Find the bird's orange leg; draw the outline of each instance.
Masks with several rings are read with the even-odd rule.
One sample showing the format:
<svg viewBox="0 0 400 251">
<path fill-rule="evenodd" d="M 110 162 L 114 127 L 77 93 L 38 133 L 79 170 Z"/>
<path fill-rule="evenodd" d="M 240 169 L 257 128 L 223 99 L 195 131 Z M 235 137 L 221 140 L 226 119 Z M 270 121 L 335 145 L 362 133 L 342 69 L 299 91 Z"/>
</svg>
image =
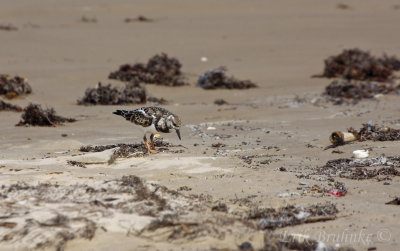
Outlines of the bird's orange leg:
<svg viewBox="0 0 400 251">
<path fill-rule="evenodd" d="M 148 153 L 153 153 L 153 154 L 158 152 L 155 150 L 150 149 L 150 147 L 147 141 L 147 139 L 145 135 L 143 139 L 145 144 L 148 151 Z"/>
<path fill-rule="evenodd" d="M 153 140 L 154 136 L 154 134 L 151 134 L 150 138 L 152 149 L 156 151 L 155 149 L 155 145 Z"/>
</svg>

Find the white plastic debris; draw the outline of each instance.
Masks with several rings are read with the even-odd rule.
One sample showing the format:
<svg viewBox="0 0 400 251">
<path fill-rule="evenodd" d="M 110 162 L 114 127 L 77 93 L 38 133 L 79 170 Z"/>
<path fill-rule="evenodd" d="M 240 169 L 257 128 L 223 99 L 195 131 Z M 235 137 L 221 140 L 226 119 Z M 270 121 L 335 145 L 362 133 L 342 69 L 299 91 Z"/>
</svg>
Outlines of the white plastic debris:
<svg viewBox="0 0 400 251">
<path fill-rule="evenodd" d="M 207 126 L 207 130 L 216 130 L 216 127 L 209 126 L 208 128 Z"/>
<path fill-rule="evenodd" d="M 201 62 L 207 62 L 208 60 L 208 58 L 206 57 L 201 57 Z"/>
<path fill-rule="evenodd" d="M 369 155 L 369 151 L 367 150 L 356 150 L 354 151 L 353 152 L 353 157 L 359 159 L 363 158 L 367 158 Z"/>
</svg>

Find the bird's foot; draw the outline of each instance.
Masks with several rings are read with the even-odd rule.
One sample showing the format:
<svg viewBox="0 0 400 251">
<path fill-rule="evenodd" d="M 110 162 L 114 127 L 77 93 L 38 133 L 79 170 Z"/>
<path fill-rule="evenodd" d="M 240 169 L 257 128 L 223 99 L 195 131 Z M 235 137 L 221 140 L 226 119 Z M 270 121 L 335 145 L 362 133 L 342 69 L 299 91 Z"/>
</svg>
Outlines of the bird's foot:
<svg viewBox="0 0 400 251">
<path fill-rule="evenodd" d="M 153 154 L 158 153 L 158 151 L 154 149 L 148 149 L 148 153 L 151 154 L 149 153 Z"/>
</svg>

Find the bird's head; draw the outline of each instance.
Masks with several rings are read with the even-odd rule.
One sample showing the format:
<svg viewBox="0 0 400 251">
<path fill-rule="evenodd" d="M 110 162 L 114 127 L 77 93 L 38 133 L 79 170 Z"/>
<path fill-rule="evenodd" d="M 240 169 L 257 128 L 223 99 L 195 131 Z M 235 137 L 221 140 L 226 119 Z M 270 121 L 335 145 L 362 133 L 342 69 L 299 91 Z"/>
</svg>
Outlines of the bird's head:
<svg viewBox="0 0 400 251">
<path fill-rule="evenodd" d="M 181 140 L 180 130 L 181 122 L 181 121 L 178 116 L 174 115 L 169 115 L 166 120 L 167 127 L 170 129 L 174 129 L 175 130 L 177 134 L 179 139 Z"/>
</svg>

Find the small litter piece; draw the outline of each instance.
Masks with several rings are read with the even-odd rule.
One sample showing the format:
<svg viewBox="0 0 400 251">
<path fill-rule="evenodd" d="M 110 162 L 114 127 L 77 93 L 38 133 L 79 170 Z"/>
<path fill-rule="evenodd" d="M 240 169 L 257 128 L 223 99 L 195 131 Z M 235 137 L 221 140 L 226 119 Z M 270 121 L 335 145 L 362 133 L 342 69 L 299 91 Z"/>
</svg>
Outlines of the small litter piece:
<svg viewBox="0 0 400 251">
<path fill-rule="evenodd" d="M 0 101 L 0 111 L 12 111 L 21 112 L 24 110 L 21 107 L 7 103 L 1 100 Z"/>
<path fill-rule="evenodd" d="M 107 85 L 103 85 L 99 82 L 96 88 L 87 88 L 85 92 L 85 96 L 81 99 L 77 101 L 79 105 L 94 105 L 98 104 L 105 105 L 130 104 L 141 104 L 146 103 L 146 89 L 139 84 L 130 83 L 126 84 L 124 88 L 112 87 L 111 84 Z"/>
<path fill-rule="evenodd" d="M 256 84 L 249 80 L 239 80 L 233 77 L 228 77 L 226 74 L 227 69 L 224 67 L 219 67 L 219 68 L 211 70 L 201 74 L 197 82 L 197 86 L 206 89 L 246 89 L 258 87 Z"/>
<path fill-rule="evenodd" d="M 336 132 L 332 132 L 329 138 L 330 142 L 334 145 L 336 146 L 343 145 L 346 143 L 357 140 L 357 135 L 353 135 L 355 134 L 349 132 L 345 132 L 335 131 Z"/>
<path fill-rule="evenodd" d="M 141 63 L 137 63 L 132 65 L 126 64 L 120 66 L 119 70 L 110 73 L 109 76 L 110 79 L 117 79 L 117 80 L 135 83 L 142 83 L 162 85 L 171 86 L 179 86 L 188 85 L 188 83 L 184 80 L 184 76 L 181 72 L 182 65 L 176 58 L 168 57 L 168 54 L 163 53 L 159 55 L 158 54 L 149 59 L 146 65 Z"/>
<path fill-rule="evenodd" d="M 335 56 L 331 56 L 324 61 L 325 66 L 323 74 L 315 77 L 323 77 L 332 78 L 337 77 L 350 80 L 350 79 L 367 81 L 390 82 L 393 78 L 394 71 L 400 70 L 400 60 L 394 56 L 390 56 L 384 55 L 378 58 L 373 56 L 368 52 L 356 48 L 354 49 L 346 49 L 341 53 Z"/>
<path fill-rule="evenodd" d="M 389 205 L 400 205 L 400 197 L 398 197 L 393 200 L 386 203 L 384 204 Z"/>
<path fill-rule="evenodd" d="M 11 77 L 10 75 L 4 74 L 0 74 L 0 95 L 4 95 L 8 98 L 11 99 L 25 94 L 29 94 L 33 91 L 32 90 L 31 86 L 28 84 L 27 79 L 19 76 Z"/>
<path fill-rule="evenodd" d="M 345 194 L 339 190 L 337 189 L 331 189 L 329 192 L 329 194 L 331 194 L 338 197 L 342 197 L 346 195 Z"/>
<path fill-rule="evenodd" d="M 216 130 L 216 127 L 209 126 L 208 128 L 207 126 L 207 130 Z"/>
<path fill-rule="evenodd" d="M 214 104 L 219 105 L 219 106 L 228 104 L 228 102 L 223 99 L 216 99 L 214 102 Z"/>
<path fill-rule="evenodd" d="M 67 118 L 56 115 L 56 111 L 52 108 L 46 110 L 42 109 L 40 105 L 35 104 L 31 104 L 24 108 L 24 112 L 21 117 L 22 117 L 22 120 L 15 126 L 51 126 L 60 125 L 66 122 L 75 122 L 76 120 L 72 118 Z"/>
<path fill-rule="evenodd" d="M 125 18 L 124 21 L 125 23 L 138 22 L 153 22 L 154 20 L 150 18 L 146 17 L 142 15 L 137 16 L 139 17 L 133 18 Z"/>
<path fill-rule="evenodd" d="M 97 23 L 97 18 L 95 17 L 90 18 L 86 16 L 82 16 L 81 18 L 81 22 L 88 23 Z"/>
<path fill-rule="evenodd" d="M 369 155 L 369 151 L 367 150 L 357 150 L 353 151 L 353 157 L 357 159 L 367 158 Z"/>
</svg>

